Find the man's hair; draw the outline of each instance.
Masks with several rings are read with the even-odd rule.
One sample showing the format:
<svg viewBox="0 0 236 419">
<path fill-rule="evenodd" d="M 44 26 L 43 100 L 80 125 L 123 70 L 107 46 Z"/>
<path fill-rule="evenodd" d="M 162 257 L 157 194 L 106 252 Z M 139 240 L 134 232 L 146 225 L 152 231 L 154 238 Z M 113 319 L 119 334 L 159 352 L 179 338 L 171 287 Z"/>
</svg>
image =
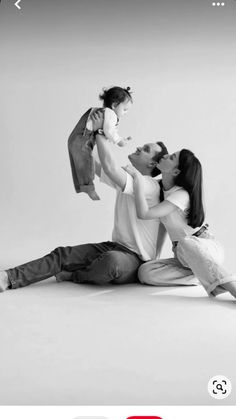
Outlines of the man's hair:
<svg viewBox="0 0 236 419">
<path fill-rule="evenodd" d="M 163 142 L 159 141 L 155 143 L 157 144 L 161 147 L 161 151 L 156 153 L 153 158 L 152 160 L 158 163 L 163 156 L 169 153 L 166 147 Z M 156 166 L 155 166 L 152 171 L 151 174 L 152 177 L 155 177 L 162 173 L 161 172 Z"/>
</svg>

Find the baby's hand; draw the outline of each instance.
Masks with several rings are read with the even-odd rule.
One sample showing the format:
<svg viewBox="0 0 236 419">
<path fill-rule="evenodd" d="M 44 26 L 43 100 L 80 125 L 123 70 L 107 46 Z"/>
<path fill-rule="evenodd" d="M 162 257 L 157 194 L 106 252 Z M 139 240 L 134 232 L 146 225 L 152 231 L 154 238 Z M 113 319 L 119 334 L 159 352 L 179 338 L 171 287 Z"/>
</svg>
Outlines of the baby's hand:
<svg viewBox="0 0 236 419">
<path fill-rule="evenodd" d="M 126 146 L 129 141 L 132 140 L 132 137 L 129 136 L 129 137 L 121 139 L 118 143 L 117 143 L 119 147 L 123 147 Z"/>
</svg>

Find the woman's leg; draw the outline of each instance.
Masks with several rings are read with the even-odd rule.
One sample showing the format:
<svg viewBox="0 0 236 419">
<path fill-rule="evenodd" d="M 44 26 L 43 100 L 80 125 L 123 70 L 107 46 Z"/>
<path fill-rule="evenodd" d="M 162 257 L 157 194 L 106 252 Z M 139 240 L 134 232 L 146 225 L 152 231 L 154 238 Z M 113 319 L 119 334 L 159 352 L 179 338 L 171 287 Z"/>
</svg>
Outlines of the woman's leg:
<svg viewBox="0 0 236 419">
<path fill-rule="evenodd" d="M 236 277 L 228 273 L 222 266 L 223 258 L 223 251 L 218 242 L 211 238 L 204 238 L 192 236 L 183 238 L 178 244 L 177 249 L 177 255 L 181 263 L 185 266 L 189 267 L 202 284 L 208 294 L 215 296 L 228 290 L 231 294 L 235 296 L 234 291 L 235 288 L 230 286 L 229 284 L 236 283 Z"/>
<path fill-rule="evenodd" d="M 231 295 L 235 297 L 236 299 L 236 281 L 232 281 L 228 282 L 220 286 L 223 288 L 227 291 L 231 293 Z"/>
<path fill-rule="evenodd" d="M 177 258 L 171 258 L 165 259 L 154 260 L 144 263 L 139 269 L 138 275 L 140 282 L 151 285 L 160 286 L 165 286 L 188 285 L 199 285 L 199 281 L 195 278 L 191 270 L 185 267 L 179 262 Z"/>
</svg>

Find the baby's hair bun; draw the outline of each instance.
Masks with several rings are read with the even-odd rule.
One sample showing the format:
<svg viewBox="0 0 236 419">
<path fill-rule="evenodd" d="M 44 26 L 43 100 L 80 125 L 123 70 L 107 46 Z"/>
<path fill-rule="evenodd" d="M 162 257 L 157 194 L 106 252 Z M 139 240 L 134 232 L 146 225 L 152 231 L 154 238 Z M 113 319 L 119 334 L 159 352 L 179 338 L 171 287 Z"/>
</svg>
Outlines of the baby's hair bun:
<svg viewBox="0 0 236 419">
<path fill-rule="evenodd" d="M 131 94 L 133 94 L 132 90 L 131 92 L 131 87 L 127 86 L 129 87 L 127 87 L 124 89 L 131 98 Z"/>
<path fill-rule="evenodd" d="M 107 90 L 104 86 L 103 91 L 99 96 L 100 101 L 101 100 L 104 100 L 107 92 Z"/>
</svg>

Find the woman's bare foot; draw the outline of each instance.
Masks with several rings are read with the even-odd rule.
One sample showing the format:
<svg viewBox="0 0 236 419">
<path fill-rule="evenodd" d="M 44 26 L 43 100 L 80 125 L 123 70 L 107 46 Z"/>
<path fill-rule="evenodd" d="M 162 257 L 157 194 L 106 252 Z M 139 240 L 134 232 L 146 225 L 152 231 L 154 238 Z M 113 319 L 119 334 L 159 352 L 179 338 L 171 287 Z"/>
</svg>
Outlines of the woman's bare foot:
<svg viewBox="0 0 236 419">
<path fill-rule="evenodd" d="M 226 290 L 231 293 L 231 295 L 235 297 L 236 299 L 236 281 L 230 281 L 232 282 L 228 282 L 222 285 L 221 286 Z"/>
<path fill-rule="evenodd" d="M 3 292 L 8 289 L 10 284 L 8 278 L 7 272 L 5 271 L 0 271 L 0 292 Z"/>
</svg>

